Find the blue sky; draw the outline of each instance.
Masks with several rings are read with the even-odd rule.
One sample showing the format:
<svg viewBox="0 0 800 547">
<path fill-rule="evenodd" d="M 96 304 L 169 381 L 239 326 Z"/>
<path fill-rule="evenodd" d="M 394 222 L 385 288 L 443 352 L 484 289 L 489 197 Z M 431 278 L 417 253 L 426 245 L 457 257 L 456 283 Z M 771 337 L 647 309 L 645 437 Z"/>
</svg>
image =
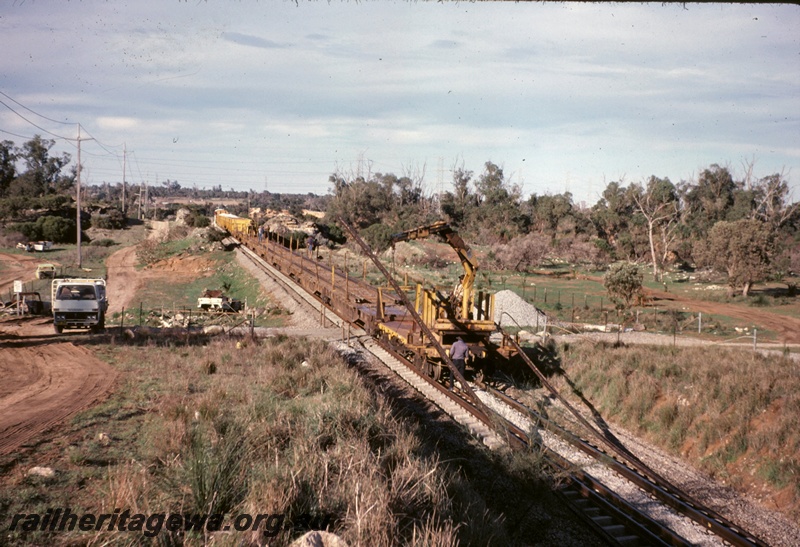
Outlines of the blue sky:
<svg viewBox="0 0 800 547">
<path fill-rule="evenodd" d="M 783 171 L 800 201 L 800 8 L 794 5 L 512 3 L 201 1 L 140 0 L 127 2 L 6 0 L 0 7 L 0 85 L 0 99 L 17 113 L 0 104 L 0 137 L 20 144 L 37 133 L 57 141 L 54 151 L 76 154 L 75 144 L 42 131 L 74 139 L 79 122 L 88 141 L 82 143 L 83 180 L 93 184 L 122 181 L 123 143 L 128 149 L 128 182 L 176 180 L 182 185 L 326 194 L 330 173 L 382 172 L 423 177 L 426 191 L 449 190 L 453 166 L 481 173 L 486 160 L 501 165 L 509 181 L 522 185 L 525 194 L 572 192 L 576 200 L 594 204 L 609 181 L 640 182 L 651 175 L 689 181 L 710 164 L 727 165 L 740 178 L 750 162 L 757 177 Z"/>
</svg>

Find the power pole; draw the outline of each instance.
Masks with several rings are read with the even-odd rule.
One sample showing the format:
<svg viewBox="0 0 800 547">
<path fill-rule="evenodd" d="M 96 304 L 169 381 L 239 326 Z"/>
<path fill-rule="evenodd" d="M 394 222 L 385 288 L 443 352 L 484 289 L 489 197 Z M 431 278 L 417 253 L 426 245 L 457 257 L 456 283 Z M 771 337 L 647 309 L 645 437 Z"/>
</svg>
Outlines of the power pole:
<svg viewBox="0 0 800 547">
<path fill-rule="evenodd" d="M 126 143 L 124 143 L 123 160 L 123 166 L 122 189 L 122 210 L 124 216 L 126 212 L 126 151 Z"/>
<path fill-rule="evenodd" d="M 441 204 L 444 192 L 443 187 L 444 189 L 444 158 L 439 156 L 438 169 L 438 201 L 438 212 L 441 216 L 442 211 Z"/>
<path fill-rule="evenodd" d="M 77 151 L 77 191 L 76 198 L 77 220 L 77 248 L 78 268 L 82 268 L 81 239 L 81 161 L 81 145 L 80 124 L 78 124 Z"/>
</svg>

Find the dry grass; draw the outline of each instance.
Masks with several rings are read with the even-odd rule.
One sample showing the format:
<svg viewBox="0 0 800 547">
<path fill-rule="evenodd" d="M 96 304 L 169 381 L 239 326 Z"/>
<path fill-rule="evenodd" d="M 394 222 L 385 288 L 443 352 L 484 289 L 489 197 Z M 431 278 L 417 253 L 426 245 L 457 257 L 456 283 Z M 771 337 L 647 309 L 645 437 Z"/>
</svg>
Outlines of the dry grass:
<svg viewBox="0 0 800 547">
<path fill-rule="evenodd" d="M 285 545 L 308 529 L 326 525 L 351 545 L 505 545 L 514 543 L 501 515 L 487 508 L 485 500 L 453 465 L 441 462 L 437 452 L 421 447 L 421 432 L 395 416 L 395 411 L 363 385 L 361 378 L 322 342 L 279 337 L 261 342 L 216 339 L 203 346 L 159 345 L 99 347 L 98 351 L 123 372 L 123 384 L 113 399 L 77 417 L 72 425 L 69 446 L 50 464 L 57 469 L 58 484 L 44 484 L 20 475 L 0 493 L 0 508 L 5 514 L 45 512 L 47 508 L 69 506 L 77 512 L 111 513 L 117 508 L 135 513 L 227 513 L 229 524 L 235 514 L 283 514 L 285 519 L 279 530 L 267 522 L 254 532 L 161 532 L 154 538 L 158 544 Z M 9 543 L 132 545 L 151 541 L 138 532 L 29 533 L 17 531 L 3 539 Z M 97 443 L 97 430 L 109 433 L 110 445 Z M 59 495 L 50 489 L 59 485 Z"/>
<path fill-rule="evenodd" d="M 797 515 L 800 499 L 800 366 L 785 357 L 766 356 L 756 353 L 718 348 L 620 347 L 583 343 L 561 348 L 562 365 L 577 390 L 608 419 L 688 460 L 698 467 L 743 489 L 756 485 L 768 487 L 781 497 L 784 508 Z M 562 388 L 569 389 L 562 380 Z"/>
</svg>

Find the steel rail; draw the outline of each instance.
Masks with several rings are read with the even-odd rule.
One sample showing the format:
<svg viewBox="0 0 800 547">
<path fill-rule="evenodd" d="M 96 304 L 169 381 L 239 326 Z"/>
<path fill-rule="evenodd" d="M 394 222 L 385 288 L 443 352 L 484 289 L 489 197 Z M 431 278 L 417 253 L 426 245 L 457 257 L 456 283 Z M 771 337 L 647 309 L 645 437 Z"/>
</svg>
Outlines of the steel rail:
<svg viewBox="0 0 800 547">
<path fill-rule="evenodd" d="M 487 407 L 480 401 L 464 378 L 457 371 L 444 350 L 424 324 L 401 289 L 386 269 L 377 259 L 368 247 L 353 230 L 351 234 L 359 242 L 378 268 L 385 276 L 420 326 L 432 342 L 436 344 L 444 360 L 458 376 L 463 390 L 451 391 L 419 370 L 404 356 L 400 354 L 392 347 L 382 340 L 377 341 L 382 348 L 404 363 L 410 370 L 451 400 L 455 402 L 477 419 L 497 432 L 499 424 L 503 424 L 502 436 L 513 446 L 519 446 L 523 444 L 530 446 L 532 442 L 527 434 L 516 426 Z M 626 502 L 593 479 L 582 473 L 572 471 L 569 479 L 585 495 L 591 491 L 593 498 L 599 496 L 604 500 L 597 503 L 612 507 L 626 506 Z M 631 527 L 643 526 L 643 530 L 636 533 L 655 535 L 660 538 L 668 545 L 681 545 L 686 543 L 671 531 L 665 532 L 668 528 L 657 523 L 648 522 L 650 518 L 630 506 L 625 512 L 632 512 L 638 516 L 634 519 L 627 515 Z M 571 410 L 581 424 L 586 427 L 605 444 L 609 443 L 605 436 L 598 432 L 575 410 L 571 406 L 546 379 L 525 354 L 513 338 L 507 336 L 532 369 L 536 372 L 542 382 L 567 408 Z M 728 529 L 720 529 L 726 521 L 720 517 L 720 519 L 713 519 L 707 524 L 709 528 L 715 528 L 713 531 L 734 545 L 765 545 L 757 540 L 753 541 L 742 541 L 742 536 L 734 531 L 739 529 L 733 525 L 734 532 L 731 536 Z M 289 277 L 295 286 L 290 286 L 283 280 L 276 280 L 292 293 L 300 290 L 313 297 L 321 305 L 341 317 L 343 321 L 348 321 L 318 295 L 305 290 L 302 283 L 297 284 L 290 271 Z M 623 447 L 623 459 L 628 460 L 632 458 L 638 462 L 634 456 L 627 452 Z M 557 461 L 561 457 L 547 449 L 553 461 Z M 608 456 L 598 451 L 598 457 L 607 460 Z M 702 521 L 706 521 L 708 517 L 700 511 Z M 311 275 L 310 270 L 301 265 L 301 269 Z M 259 264 L 253 258 L 249 257 L 255 263 L 264 270 L 263 265 Z M 458 391 L 463 391 L 468 397 L 462 397 Z M 615 447 L 611 450 L 618 451 L 620 447 Z M 557 465 L 558 468 L 565 469 L 562 465 Z M 647 468 L 654 476 L 658 475 Z M 498 325 L 498 329 L 505 334 L 503 330 Z M 258 252 L 251 250 L 257 257 Z M 645 525 L 638 521 L 647 522 Z M 264 256 L 259 256 L 264 261 Z M 705 526 L 705 522 L 699 522 Z"/>
<path fill-rule="evenodd" d="M 644 463 L 622 445 L 609 438 L 594 427 L 548 382 L 515 340 L 510 336 L 511 343 L 536 372 L 542 383 L 565 407 L 577 420 L 586 429 L 616 456 L 628 462 L 629 467 L 620 465 L 618 472 L 656 497 L 662 502 L 706 528 L 732 545 L 747 547 L 760 547 L 768 545 L 750 533 L 676 487 L 669 481 Z M 597 459 L 608 456 L 586 441 L 558 426 L 552 431 L 579 448 Z M 539 414 L 519 403 L 528 413 Z"/>
</svg>

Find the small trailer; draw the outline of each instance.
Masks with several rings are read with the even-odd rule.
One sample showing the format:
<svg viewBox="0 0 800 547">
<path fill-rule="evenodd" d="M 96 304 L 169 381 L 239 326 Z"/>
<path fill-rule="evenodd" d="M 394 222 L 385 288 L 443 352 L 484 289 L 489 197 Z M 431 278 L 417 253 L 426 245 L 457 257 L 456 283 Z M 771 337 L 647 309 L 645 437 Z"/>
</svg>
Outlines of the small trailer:
<svg viewBox="0 0 800 547">
<path fill-rule="evenodd" d="M 242 305 L 241 301 L 235 299 L 231 299 L 224 295 L 222 290 L 211 290 L 205 289 L 198 299 L 197 308 L 207 311 L 214 310 L 228 312 L 237 312 L 242 309 Z"/>
</svg>

